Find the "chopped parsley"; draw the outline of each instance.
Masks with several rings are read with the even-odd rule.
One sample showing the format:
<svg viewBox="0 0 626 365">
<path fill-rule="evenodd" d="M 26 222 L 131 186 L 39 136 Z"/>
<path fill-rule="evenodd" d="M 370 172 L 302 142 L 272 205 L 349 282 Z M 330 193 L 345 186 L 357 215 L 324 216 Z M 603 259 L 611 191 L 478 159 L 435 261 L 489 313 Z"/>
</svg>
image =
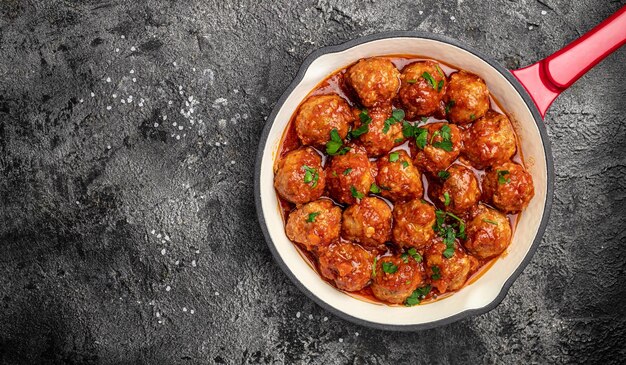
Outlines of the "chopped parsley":
<svg viewBox="0 0 626 365">
<path fill-rule="evenodd" d="M 402 259 L 404 263 L 408 263 L 409 261 L 409 257 L 408 253 L 404 253 L 401 255 L 401 259 Z"/>
<path fill-rule="evenodd" d="M 397 152 L 393 152 L 389 154 L 389 161 L 392 162 L 396 162 L 399 158 L 399 153 Z"/>
<path fill-rule="evenodd" d="M 417 251 L 415 248 L 411 248 L 407 251 L 408 255 L 409 255 L 414 258 L 417 262 L 421 262 L 422 261 L 422 257 Z"/>
<path fill-rule="evenodd" d="M 315 188 L 317 186 L 319 178 L 319 175 L 318 170 L 305 165 L 302 167 L 305 172 L 305 174 L 303 180 L 305 184 L 307 184 L 312 183 L 311 188 Z"/>
<path fill-rule="evenodd" d="M 498 226 L 498 223 L 495 221 L 485 218 L 483 218 L 482 221 L 490 224 Z"/>
<path fill-rule="evenodd" d="M 364 194 L 360 192 L 352 185 L 350 188 L 351 193 L 354 198 L 361 199 L 364 197 Z"/>
<path fill-rule="evenodd" d="M 445 106 L 445 113 L 447 114 L 449 113 L 451 108 L 455 106 L 455 104 L 456 104 L 454 100 L 450 100 Z"/>
<path fill-rule="evenodd" d="M 396 265 L 391 262 L 383 262 L 382 264 L 382 268 L 385 273 L 390 274 L 397 272 L 398 268 Z"/>
<path fill-rule="evenodd" d="M 450 177 L 450 173 L 447 171 L 443 170 L 438 172 L 438 176 L 441 180 L 445 181 L 446 180 Z"/>
<path fill-rule="evenodd" d="M 432 134 L 430 142 L 433 147 L 439 148 L 444 150 L 448 152 L 452 151 L 453 147 L 451 139 L 451 128 L 445 123 L 440 129 Z M 442 137 L 441 140 L 433 143 L 434 138 L 438 136 Z"/>
<path fill-rule="evenodd" d="M 431 276 L 431 279 L 434 280 L 438 280 L 441 278 L 441 274 L 440 269 L 438 266 L 432 266 L 431 269 L 433 273 Z"/>
<path fill-rule="evenodd" d="M 449 206 L 450 204 L 450 197 L 448 192 L 444 192 L 444 204 L 445 206 Z"/>
<path fill-rule="evenodd" d="M 350 168 L 348 168 L 344 170 L 342 174 L 345 176 L 346 176 L 354 169 Z"/>
<path fill-rule="evenodd" d="M 497 170 L 497 175 L 498 183 L 501 184 L 506 184 L 511 182 L 510 178 L 505 178 L 505 176 L 510 174 L 510 172 L 506 170 Z"/>
<path fill-rule="evenodd" d="M 438 64 L 435 64 L 435 66 L 437 70 L 437 71 L 441 77 L 445 77 L 445 75 L 442 70 Z"/>
<path fill-rule="evenodd" d="M 394 109 L 392 113 L 392 117 L 399 122 L 403 120 L 405 116 L 405 112 L 401 109 Z"/>
<path fill-rule="evenodd" d="M 433 89 L 435 89 L 437 88 L 437 84 L 433 77 L 427 72 L 423 72 L 422 77 L 430 84 Z"/>
<path fill-rule="evenodd" d="M 376 269 L 377 261 L 377 257 L 375 257 L 373 262 L 372 271 L 372 277 L 375 277 L 376 275 Z"/>
<path fill-rule="evenodd" d="M 407 168 L 409 165 L 409 163 L 407 161 L 403 160 L 402 163 L 403 168 Z"/>
<path fill-rule="evenodd" d="M 444 85 L 444 80 L 440 80 L 437 86 L 437 91 L 440 92 L 441 92 L 442 89 Z"/>
<path fill-rule="evenodd" d="M 442 253 L 445 258 L 450 258 L 454 255 L 455 249 L 455 241 L 457 237 L 463 239 L 466 237 L 465 232 L 465 225 L 464 221 L 452 213 L 440 210 L 436 210 L 436 222 L 433 227 L 434 231 L 438 233 L 439 236 L 443 238 L 443 242 L 446 246 L 446 248 Z M 452 221 L 446 219 L 452 217 Z"/>
<path fill-rule="evenodd" d="M 408 307 L 413 306 L 419 304 L 421 300 L 425 298 L 430 292 L 431 291 L 431 287 L 432 286 L 428 285 L 427 286 L 420 288 L 416 289 L 406 300 L 404 305 Z"/>
<path fill-rule="evenodd" d="M 394 144 L 400 143 L 404 141 L 404 138 L 398 138 L 394 140 Z"/>
<path fill-rule="evenodd" d="M 411 79 L 407 80 L 407 83 L 412 84 L 418 83 L 417 82 L 417 80 L 415 79 Z"/>
<path fill-rule="evenodd" d="M 340 136 L 337 129 L 333 128 L 330 133 L 331 140 L 326 143 L 326 153 L 331 156 L 338 155 L 342 155 L 348 152 L 350 148 L 346 146 L 343 146 L 343 141 Z"/>
<path fill-rule="evenodd" d="M 476 118 L 474 114 L 470 114 L 470 120 L 472 121 Z"/>
<path fill-rule="evenodd" d="M 376 194 L 378 194 L 382 191 L 381 190 L 376 184 L 377 183 L 372 183 L 371 187 L 370 188 L 370 192 Z"/>
<path fill-rule="evenodd" d="M 313 212 L 309 214 L 307 219 L 306 221 L 310 223 L 311 223 L 315 222 L 315 218 L 320 214 L 322 213 L 320 212 Z"/>
<path fill-rule="evenodd" d="M 385 135 L 387 133 L 392 125 L 402 122 L 405 116 L 405 112 L 401 109 L 394 109 L 392 113 L 392 116 L 386 120 L 385 119 L 384 125 L 382 131 Z"/>
<path fill-rule="evenodd" d="M 422 128 L 417 128 L 416 134 L 415 136 L 416 144 L 420 149 L 424 149 L 427 143 L 428 132 L 426 129 Z"/>
<path fill-rule="evenodd" d="M 351 138 L 355 139 L 368 132 L 369 130 L 369 124 L 370 124 L 372 120 L 368 113 L 369 112 L 365 109 L 360 112 L 359 117 L 362 123 L 360 127 L 351 131 L 349 134 Z"/>
</svg>

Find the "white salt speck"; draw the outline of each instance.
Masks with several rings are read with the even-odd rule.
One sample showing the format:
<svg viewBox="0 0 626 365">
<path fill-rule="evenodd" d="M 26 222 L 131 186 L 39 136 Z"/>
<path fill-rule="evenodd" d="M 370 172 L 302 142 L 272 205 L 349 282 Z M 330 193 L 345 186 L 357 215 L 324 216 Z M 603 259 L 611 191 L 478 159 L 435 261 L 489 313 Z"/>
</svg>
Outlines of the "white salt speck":
<svg viewBox="0 0 626 365">
<path fill-rule="evenodd" d="M 161 238 L 163 236 L 160 234 L 161 233 L 157 234 L 157 238 Z"/>
<path fill-rule="evenodd" d="M 115 94 L 112 94 L 112 96 L 113 98 L 117 98 L 117 94 L 113 93 Z"/>
<path fill-rule="evenodd" d="M 153 230 L 152 229 L 151 234 L 155 234 L 155 230 Z"/>
<path fill-rule="evenodd" d="M 324 317 L 323 320 L 324 322 L 328 321 L 328 317 Z"/>
<path fill-rule="evenodd" d="M 128 96 L 127 101 L 129 103 L 131 103 L 133 99 L 132 95 L 130 96 Z"/>
<path fill-rule="evenodd" d="M 214 294 L 216 295 L 214 296 L 219 296 L 220 294 L 220 293 L 216 291 Z"/>
<path fill-rule="evenodd" d="M 419 12 L 419 15 L 422 15 L 423 13 L 423 12 L 421 9 Z"/>
<path fill-rule="evenodd" d="M 119 52 L 120 50 L 121 49 L 117 48 L 116 47 L 115 52 Z"/>
<path fill-rule="evenodd" d="M 91 97 L 95 97 L 95 95 L 92 91 L 90 94 Z"/>
<path fill-rule="evenodd" d="M 171 289 L 171 288 L 168 284 L 168 287 L 167 285 L 165 289 L 168 293 Z"/>
<path fill-rule="evenodd" d="M 191 309 L 190 312 L 192 314 L 196 313 L 195 312 L 195 310 Z"/>
<path fill-rule="evenodd" d="M 169 102 L 168 100 L 168 105 L 172 105 L 173 102 L 170 100 Z"/>
<path fill-rule="evenodd" d="M 300 318 L 301 316 L 301 312 L 297 312 L 296 315 L 297 318 Z"/>
<path fill-rule="evenodd" d="M 313 319 L 313 315 L 311 314 L 309 314 L 308 319 Z"/>
<path fill-rule="evenodd" d="M 533 30 L 534 28 L 532 25 L 528 27 L 529 30 Z"/>
<path fill-rule="evenodd" d="M 133 70 L 135 69 L 131 69 L 129 72 L 130 74 L 134 74 L 135 71 Z"/>
<path fill-rule="evenodd" d="M 183 312 L 187 312 L 187 308 L 185 307 L 183 307 L 182 310 Z"/>
<path fill-rule="evenodd" d="M 107 145 L 107 149 L 111 149 L 111 146 L 109 145 Z"/>
<path fill-rule="evenodd" d="M 338 341 L 341 343 L 343 342 L 343 339 L 341 338 L 340 337 Z"/>
<path fill-rule="evenodd" d="M 450 16 L 450 20 L 454 21 L 456 19 L 455 16 Z"/>
<path fill-rule="evenodd" d="M 173 62 L 173 66 L 177 66 L 177 63 L 175 62 Z"/>
<path fill-rule="evenodd" d="M 112 107 L 110 105 L 106 107 L 107 110 L 111 110 Z"/>
<path fill-rule="evenodd" d="M 230 163 L 232 165 L 236 164 L 236 161 L 235 160 L 231 160 Z"/>
<path fill-rule="evenodd" d="M 179 140 L 180 140 L 180 135 L 176 135 L 176 139 Z"/>
<path fill-rule="evenodd" d="M 159 320 L 158 323 L 161 324 L 162 324 L 162 320 Z"/>
<path fill-rule="evenodd" d="M 177 122 L 173 122 L 172 125 L 173 126 L 177 126 Z"/>
<path fill-rule="evenodd" d="M 82 98 L 78 101 L 81 103 L 85 102 L 84 101 Z"/>
<path fill-rule="evenodd" d="M 547 13 L 547 11 L 546 10 L 542 10 L 541 13 L 541 15 L 546 15 Z"/>
<path fill-rule="evenodd" d="M 260 102 L 263 104 L 267 103 L 267 98 L 262 96 L 261 98 L 260 96 Z"/>
<path fill-rule="evenodd" d="M 136 78 L 132 78 L 132 81 L 135 82 L 136 82 Z"/>
<path fill-rule="evenodd" d="M 125 104 L 126 102 L 126 100 L 122 99 L 120 100 L 122 104 Z"/>
<path fill-rule="evenodd" d="M 175 265 L 179 265 L 180 261 L 178 260 L 176 260 L 175 263 Z"/>
<path fill-rule="evenodd" d="M 221 143 L 220 142 L 216 142 L 215 145 L 215 146 L 220 147 L 221 145 Z"/>
<path fill-rule="evenodd" d="M 121 35 L 121 39 L 125 39 L 125 35 Z"/>
<path fill-rule="evenodd" d="M 159 126 L 159 123 L 156 123 L 155 121 L 154 126 L 155 128 Z"/>
<path fill-rule="evenodd" d="M 156 312 L 155 315 L 158 319 L 159 318 L 161 317 L 161 314 L 158 312 Z"/>
<path fill-rule="evenodd" d="M 178 127 L 180 129 L 178 130 L 183 130 L 184 128 L 182 125 Z"/>
<path fill-rule="evenodd" d="M 194 96 L 189 96 L 188 101 L 191 102 L 192 102 L 194 98 L 192 97 Z"/>
<path fill-rule="evenodd" d="M 192 68 L 192 72 L 193 70 L 195 73 L 196 69 L 197 68 Z"/>
<path fill-rule="evenodd" d="M 170 239 L 169 235 L 166 234 L 164 237 L 165 240 L 170 241 Z"/>
<path fill-rule="evenodd" d="M 243 119 L 246 119 L 250 116 L 246 113 L 242 115 Z"/>
<path fill-rule="evenodd" d="M 196 267 L 197 266 L 196 261 L 197 260 L 192 260 L 192 267 Z M 218 295 L 220 294 L 215 294 Z"/>
<path fill-rule="evenodd" d="M 167 120 L 167 115 L 163 115 L 162 118 L 164 121 Z"/>
<path fill-rule="evenodd" d="M 109 83 L 111 82 L 111 78 L 109 77 L 107 77 L 106 82 Z"/>
<path fill-rule="evenodd" d="M 161 255 L 165 255 L 166 253 L 166 249 L 164 248 L 160 251 L 161 253 Z"/>
<path fill-rule="evenodd" d="M 358 337 L 359 336 L 359 332 L 355 332 L 355 336 Z"/>
<path fill-rule="evenodd" d="M 223 127 L 222 128 L 226 126 L 226 121 L 225 119 L 221 119 L 217 121 L 219 122 L 218 123 L 219 127 Z"/>
<path fill-rule="evenodd" d="M 161 244 L 162 242 L 163 244 L 167 242 L 165 240 L 161 240 Z"/>
<path fill-rule="evenodd" d="M 136 52 L 136 48 L 133 46 L 129 49 L 134 52 L 135 50 Z"/>
</svg>

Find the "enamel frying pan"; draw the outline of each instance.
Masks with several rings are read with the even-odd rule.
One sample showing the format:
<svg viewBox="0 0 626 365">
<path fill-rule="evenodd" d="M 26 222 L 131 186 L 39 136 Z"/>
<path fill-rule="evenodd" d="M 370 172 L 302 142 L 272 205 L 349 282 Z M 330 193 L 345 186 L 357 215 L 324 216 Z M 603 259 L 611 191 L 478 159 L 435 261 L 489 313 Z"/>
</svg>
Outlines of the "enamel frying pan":
<svg viewBox="0 0 626 365">
<path fill-rule="evenodd" d="M 480 52 L 447 37 L 423 32 L 393 32 L 377 34 L 355 39 L 340 45 L 319 49 L 307 57 L 294 80 L 278 101 L 268 119 L 260 139 L 255 172 L 255 200 L 259 221 L 269 247 L 279 265 L 296 285 L 319 305 L 338 316 L 356 323 L 381 329 L 407 331 L 430 328 L 453 322 L 468 316 L 484 313 L 494 308 L 502 301 L 511 285 L 531 259 L 545 230 L 552 205 L 554 176 L 553 159 L 543 119 L 548 108 L 555 98 L 595 65 L 626 42 L 626 6 L 580 38 L 549 57 L 522 69 L 510 71 Z M 528 170 L 532 174 L 535 185 L 535 196 L 521 216 L 509 248 L 489 269 L 476 280 L 451 296 L 432 303 L 412 307 L 388 306 L 368 302 L 337 290 L 324 281 L 307 263 L 286 236 L 273 183 L 273 168 L 282 136 L 291 116 L 308 93 L 331 73 L 362 58 L 395 54 L 413 54 L 435 59 L 479 75 L 485 80 L 490 91 L 510 117 L 518 134 Z"/>
</svg>

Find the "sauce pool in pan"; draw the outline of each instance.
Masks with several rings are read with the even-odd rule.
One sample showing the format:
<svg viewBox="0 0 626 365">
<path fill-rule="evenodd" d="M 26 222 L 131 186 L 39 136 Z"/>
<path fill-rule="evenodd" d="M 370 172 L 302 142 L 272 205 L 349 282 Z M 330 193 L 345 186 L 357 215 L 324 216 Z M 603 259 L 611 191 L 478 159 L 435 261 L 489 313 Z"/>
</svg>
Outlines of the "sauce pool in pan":
<svg viewBox="0 0 626 365">
<path fill-rule="evenodd" d="M 506 249 L 510 242 L 520 213 L 534 195 L 531 176 L 525 171 L 522 152 L 512 125 L 480 77 L 434 60 L 418 56 L 399 55 L 364 59 L 332 74 L 314 88 L 297 109 L 284 132 L 275 166 L 275 185 L 287 234 L 307 262 L 329 284 L 359 299 L 382 304 L 411 306 L 445 298 L 479 278 Z"/>
</svg>

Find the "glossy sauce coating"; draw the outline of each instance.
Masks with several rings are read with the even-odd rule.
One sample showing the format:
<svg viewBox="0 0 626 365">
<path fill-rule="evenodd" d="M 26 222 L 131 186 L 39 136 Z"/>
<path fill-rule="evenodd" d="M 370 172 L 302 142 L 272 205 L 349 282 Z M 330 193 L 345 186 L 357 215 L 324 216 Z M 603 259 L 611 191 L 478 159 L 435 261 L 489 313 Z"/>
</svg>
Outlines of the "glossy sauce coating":
<svg viewBox="0 0 626 365">
<path fill-rule="evenodd" d="M 314 144 L 322 161 L 325 188 L 321 196 L 330 197 L 335 203 L 313 206 L 320 211 L 320 227 L 324 226 L 328 234 L 313 234 L 312 239 L 293 239 L 309 263 L 332 285 L 366 300 L 395 304 L 415 305 L 416 294 L 425 293 L 419 300 L 427 302 L 447 296 L 471 282 L 508 247 L 519 211 L 524 208 L 532 197 L 532 178 L 524 171 L 522 156 L 511 124 L 491 96 L 483 80 L 478 76 L 458 70 L 437 61 L 408 56 L 392 56 L 362 60 L 331 75 L 314 89 L 297 110 L 284 134 L 277 166 L 293 151 L 305 144 Z M 367 124 L 367 132 L 351 138 L 343 138 L 343 129 L 337 127 L 343 146 L 350 149 L 330 157 L 324 147 L 306 140 L 296 132 L 297 117 L 309 100 L 330 94 L 344 112 L 348 105 L 354 118 L 347 128 L 353 131 Z M 442 226 L 434 230 L 439 217 L 435 210 L 459 215 L 465 225 L 466 232 L 453 240 L 453 245 L 444 243 Z M 488 128 L 476 128 L 475 134 L 500 147 L 494 158 L 484 158 L 463 145 L 479 119 L 484 119 Z M 496 167 L 508 162 L 521 169 L 509 168 L 519 186 L 493 188 L 486 194 L 480 190 Z M 275 177 L 282 212 L 287 223 L 296 213 L 300 221 L 308 210 L 284 196 Z M 394 121 L 391 114 L 401 108 L 416 130 L 425 129 L 426 141 L 422 146 L 415 137 L 402 134 L 404 121 Z M 325 217 L 332 217 L 336 223 L 337 209 L 342 210 L 340 236 L 328 243 L 327 237 L 335 237 L 337 228 L 329 226 Z M 291 229 L 306 238 L 309 230 L 300 222 Z M 328 140 L 320 128 L 302 133 L 315 135 L 318 141 Z M 295 188 L 303 185 L 290 181 L 296 195 L 308 195 Z M 456 220 L 445 215 L 444 227 L 453 225 Z M 503 118 L 512 129 L 504 130 L 498 126 Z M 329 109 L 327 115 L 348 115 Z M 500 198 L 502 208 L 490 206 Z M 315 122 L 315 115 L 299 123 Z M 439 173 L 448 171 L 449 176 L 443 180 Z M 371 261 L 369 269 L 362 265 Z M 498 222 L 497 226 L 484 220 Z M 328 200 L 313 201 L 309 205 Z M 511 155 L 511 140 L 514 147 Z"/>
</svg>

